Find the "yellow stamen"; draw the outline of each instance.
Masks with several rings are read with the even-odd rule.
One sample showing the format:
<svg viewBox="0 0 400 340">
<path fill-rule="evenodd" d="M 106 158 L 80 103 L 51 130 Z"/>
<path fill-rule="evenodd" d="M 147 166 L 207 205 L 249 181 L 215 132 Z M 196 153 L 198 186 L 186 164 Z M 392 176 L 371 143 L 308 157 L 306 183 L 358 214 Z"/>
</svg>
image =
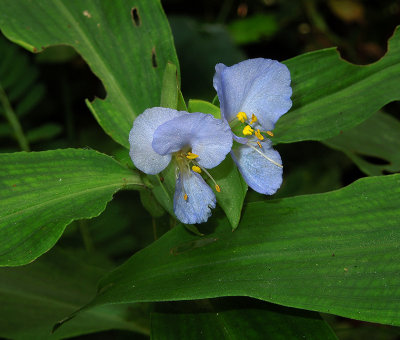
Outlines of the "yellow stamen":
<svg viewBox="0 0 400 340">
<path fill-rule="evenodd" d="M 188 197 L 188 195 L 186 194 L 184 194 L 184 200 L 187 201 Z"/>
<path fill-rule="evenodd" d="M 200 174 L 201 172 L 201 168 L 199 166 L 193 165 L 192 168 L 193 171 Z"/>
<path fill-rule="evenodd" d="M 237 116 L 238 120 L 242 122 L 243 124 L 246 119 L 247 121 L 247 116 L 245 112 L 238 112 Z"/>
<path fill-rule="evenodd" d="M 254 131 L 248 124 L 243 130 L 243 135 L 252 135 L 252 134 Z"/>
<path fill-rule="evenodd" d="M 274 135 L 272 131 L 266 131 L 266 132 L 269 136 L 273 137 Z"/>
<path fill-rule="evenodd" d="M 262 147 L 262 146 L 260 142 L 258 141 L 257 140 L 257 144 L 261 149 Z"/>
<path fill-rule="evenodd" d="M 215 188 L 217 192 L 221 192 L 221 189 L 219 185 L 217 184 L 216 183 Z"/>
<path fill-rule="evenodd" d="M 191 152 L 188 152 L 186 156 L 186 158 L 190 159 L 191 160 L 195 159 L 199 157 L 198 155 Z"/>
<path fill-rule="evenodd" d="M 253 114 L 252 113 L 252 117 L 250 123 L 251 124 L 252 124 L 258 121 L 257 117 Z"/>
<path fill-rule="evenodd" d="M 264 137 L 261 133 L 259 129 L 258 128 L 255 132 L 255 136 L 260 140 L 264 140 Z"/>
</svg>

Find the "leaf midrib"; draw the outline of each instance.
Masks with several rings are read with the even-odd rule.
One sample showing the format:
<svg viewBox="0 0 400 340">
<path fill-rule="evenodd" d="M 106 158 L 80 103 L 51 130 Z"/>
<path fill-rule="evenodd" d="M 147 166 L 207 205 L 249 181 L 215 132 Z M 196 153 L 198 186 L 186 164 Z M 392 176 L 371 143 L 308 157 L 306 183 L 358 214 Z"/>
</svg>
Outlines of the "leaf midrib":
<svg viewBox="0 0 400 340">
<path fill-rule="evenodd" d="M 26 212 L 33 209 L 38 209 L 44 206 L 54 204 L 59 201 L 67 200 L 68 198 L 80 196 L 84 194 L 99 191 L 110 187 L 114 187 L 117 189 L 122 187 L 122 186 L 130 184 L 135 185 L 140 185 L 139 183 L 133 182 L 127 182 L 122 184 L 120 183 L 115 183 L 107 185 L 94 187 L 94 188 L 87 189 L 69 194 L 63 195 L 64 196 L 46 200 L 48 201 L 38 203 L 31 206 L 14 212 L 10 214 L 4 216 L 0 218 L 0 223 L 1 223 L 15 215 L 23 213 L 21 212 Z M 0 230 L 1 232 L 1 225 Z"/>
<path fill-rule="evenodd" d="M 96 49 L 87 36 L 85 32 L 81 29 L 79 24 L 71 14 L 69 10 L 62 1 L 58 0 L 56 4 L 60 9 L 73 24 L 78 33 L 84 41 L 88 49 L 93 53 L 93 57 L 101 66 L 106 71 L 104 75 L 108 80 L 111 88 L 116 92 L 114 93 L 119 93 L 119 102 L 122 99 L 126 106 L 130 108 L 129 113 L 133 121 L 135 115 L 134 111 L 129 102 L 124 91 L 114 77 L 114 73 L 110 70 L 108 66 L 99 56 Z M 103 82 L 104 87 L 107 89 L 107 83 Z M 107 97 L 110 93 L 107 91 Z M 78 46 L 76 49 L 79 50 Z M 91 64 L 87 61 L 89 65 Z"/>
</svg>

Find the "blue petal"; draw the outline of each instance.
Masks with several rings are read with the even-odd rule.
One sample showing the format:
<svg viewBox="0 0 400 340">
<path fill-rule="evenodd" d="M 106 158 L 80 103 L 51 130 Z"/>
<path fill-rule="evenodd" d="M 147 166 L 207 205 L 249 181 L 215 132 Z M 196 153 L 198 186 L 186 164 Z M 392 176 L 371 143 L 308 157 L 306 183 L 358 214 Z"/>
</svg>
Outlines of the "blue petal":
<svg viewBox="0 0 400 340">
<path fill-rule="evenodd" d="M 199 174 L 189 171 L 190 172 L 180 173 L 177 179 L 174 197 L 174 210 L 175 214 L 180 221 L 186 224 L 205 223 L 211 215 L 211 209 L 215 208 L 216 204 L 216 198 L 211 188 L 210 188 Z M 187 200 L 185 200 L 185 193 L 187 196 Z"/>
<path fill-rule="evenodd" d="M 258 58 L 244 61 L 230 67 L 220 64 L 216 64 L 216 72 L 213 82 L 219 98 L 222 116 L 229 122 L 233 120 L 238 112 L 243 111 L 250 117 L 255 114 L 264 130 L 272 130 L 277 120 L 290 109 L 292 103 L 290 99 L 292 92 L 290 85 L 290 73 L 286 66 L 274 60 Z"/>
<path fill-rule="evenodd" d="M 199 156 L 196 160 L 202 167 L 209 168 L 213 168 L 222 162 L 231 149 L 232 145 L 232 134 L 229 125 L 225 122 L 219 119 L 215 119 L 212 115 L 200 113 L 190 113 L 170 120 L 158 127 L 154 134 L 152 146 L 155 151 L 162 155 L 169 154 L 180 150 L 191 151 Z"/>
<path fill-rule="evenodd" d="M 254 149 L 247 145 L 243 145 L 232 150 L 232 157 L 236 163 L 243 177 L 249 186 L 254 190 L 260 193 L 270 195 L 274 194 L 278 190 L 282 183 L 282 175 L 283 171 L 282 168 L 276 165 L 264 157 Z M 271 145 L 271 141 L 267 140 L 266 142 L 261 142 L 262 148 L 259 148 L 256 144 L 255 148 L 278 164 L 282 164 L 281 158 L 278 152 L 273 149 Z"/>
<path fill-rule="evenodd" d="M 135 166 L 140 170 L 148 174 L 156 174 L 163 170 L 169 163 L 171 159 L 171 155 L 161 155 L 155 152 L 152 147 L 153 136 L 155 131 L 159 126 L 167 121 L 184 114 L 184 112 L 180 112 L 175 110 L 159 107 L 155 107 L 146 110 L 135 119 L 134 123 L 129 135 L 130 149 L 130 156 Z"/>
</svg>

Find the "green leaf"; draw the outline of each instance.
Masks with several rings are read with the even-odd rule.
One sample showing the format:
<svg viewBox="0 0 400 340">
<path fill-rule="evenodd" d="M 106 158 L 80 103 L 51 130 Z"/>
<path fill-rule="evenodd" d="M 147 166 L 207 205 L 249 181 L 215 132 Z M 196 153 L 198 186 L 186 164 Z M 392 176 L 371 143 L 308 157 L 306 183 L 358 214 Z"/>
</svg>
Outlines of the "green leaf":
<svg viewBox="0 0 400 340">
<path fill-rule="evenodd" d="M 160 105 L 162 79 L 165 67 L 168 61 L 178 65 L 171 32 L 166 18 L 158 0 L 107 1 L 97 0 L 88 2 L 82 1 L 39 0 L 32 4 L 21 5 L 13 0 L 5 0 L 0 2 L 0 28 L 7 38 L 33 52 L 38 52 L 49 46 L 63 44 L 72 46 L 81 54 L 92 70 L 101 80 L 107 92 L 106 100 L 97 99 L 91 103 L 87 101 L 89 107 L 104 130 L 116 141 L 128 148 L 128 135 L 135 117 L 149 107 Z"/>
<path fill-rule="evenodd" d="M 124 187 L 143 188 L 139 175 L 122 166 L 110 157 L 92 150 L 66 149 L 43 152 L 0 154 L 0 202 L 0 266 L 13 266 L 25 264 L 30 262 L 51 248 L 60 237 L 66 226 L 74 220 L 98 216 L 104 210 L 106 205 L 116 191 Z"/>
<path fill-rule="evenodd" d="M 176 65 L 171 63 L 167 63 L 164 73 L 162 85 L 161 97 L 160 106 L 166 108 L 177 109 L 178 101 L 179 83 Z"/>
<path fill-rule="evenodd" d="M 218 106 L 213 105 L 213 104 L 203 100 L 190 99 L 189 102 L 188 106 L 189 112 L 199 112 L 212 114 L 215 118 L 219 119 L 221 118 L 220 109 Z"/>
<path fill-rule="evenodd" d="M 248 340 L 253 339 L 328 339 L 337 339 L 331 329 L 320 317 L 317 313 L 280 308 L 275 307 L 269 310 L 252 308 L 223 310 L 215 312 L 189 313 L 152 313 L 151 318 L 151 338 L 154 340 L 161 339 L 165 340 L 184 339 L 190 340 L 195 339 L 244 339 Z"/>
<path fill-rule="evenodd" d="M 27 266 L 15 268 L 0 268 L 0 303 L 2 307 L 0 311 L 0 336 L 12 339 L 58 339 L 111 329 L 121 329 L 135 331 L 145 334 L 149 332 L 147 323 L 143 316 L 137 317 L 144 306 L 136 305 L 124 305 L 104 306 L 82 313 L 54 334 L 51 334 L 52 326 L 59 320 L 89 301 L 95 292 L 98 279 L 106 272 L 106 268 L 98 266 L 99 259 L 90 257 L 86 254 L 79 256 L 54 247 L 54 249 L 34 263 Z"/>
<path fill-rule="evenodd" d="M 239 227 L 233 234 L 226 220 L 215 217 L 209 225 L 217 229 L 205 237 L 192 236 L 182 227 L 176 227 L 151 245 L 136 254 L 100 282 L 98 295 L 89 306 L 102 304 L 147 301 L 165 301 L 210 298 L 222 296 L 248 296 L 287 306 L 335 314 L 351 318 L 400 326 L 399 314 L 400 284 L 400 230 L 398 226 L 400 218 L 400 175 L 390 175 L 364 178 L 342 189 L 328 193 L 302 196 L 247 204 Z"/>
<path fill-rule="evenodd" d="M 37 127 L 39 128 L 31 129 L 26 135 L 27 139 L 30 143 L 34 143 L 39 141 L 48 140 L 53 138 L 59 135 L 62 131 L 62 126 L 58 124 L 54 123 L 47 123 Z"/>
<path fill-rule="evenodd" d="M 231 225 L 233 230 L 236 229 L 239 223 L 242 208 L 245 196 L 248 188 L 246 182 L 244 181 L 230 155 L 228 155 L 224 161 L 218 166 L 209 170 L 214 179 L 221 188 L 221 192 L 216 192 L 214 183 L 208 179 L 208 183 L 216 195 L 217 201 L 218 203 L 224 211 Z M 189 100 L 189 112 L 199 112 L 212 114 L 215 118 L 220 119 L 220 109 L 216 106 L 206 101 L 200 100 Z"/>
<path fill-rule="evenodd" d="M 213 190 L 216 196 L 218 204 L 219 204 L 225 213 L 231 225 L 233 230 L 235 230 L 239 224 L 244 200 L 247 192 L 248 186 L 240 174 L 238 169 L 235 164 L 229 153 L 224 161 L 219 165 L 209 171 L 219 186 L 221 191 L 217 192 L 214 184 L 211 180 L 206 178 L 207 182 Z"/>
<path fill-rule="evenodd" d="M 165 214 L 165 210 L 158 202 L 154 196 L 151 191 L 145 190 L 141 191 L 140 192 L 140 199 L 143 206 L 151 215 L 152 217 L 157 218 L 161 217 Z"/>
<path fill-rule="evenodd" d="M 287 143 L 305 140 L 323 140 L 334 136 L 361 123 L 386 104 L 392 101 L 400 99 L 400 29 L 396 28 L 394 36 L 390 39 L 387 54 L 379 61 L 370 65 L 360 66 L 351 64 L 343 60 L 335 49 L 326 49 L 304 54 L 284 62 L 288 67 L 291 73 L 293 92 L 293 108 L 279 120 L 274 131 L 274 143 Z"/>
<path fill-rule="evenodd" d="M 267 38 L 272 36 L 279 31 L 279 25 L 276 16 L 274 15 L 263 14 L 259 13 L 245 18 L 241 18 L 234 21 L 229 24 L 229 30 L 232 36 L 237 44 L 243 44 L 255 42 L 262 38 Z"/>
<path fill-rule="evenodd" d="M 400 172 L 400 138 L 400 122 L 393 117 L 382 112 L 378 112 L 358 126 L 349 130 L 345 131 L 341 134 L 332 138 L 323 141 L 323 143 L 333 148 L 344 152 L 362 171 L 368 175 L 381 175 L 384 171 L 393 172 Z M 374 164 L 369 161 L 371 157 L 376 159 L 382 164 Z"/>
</svg>

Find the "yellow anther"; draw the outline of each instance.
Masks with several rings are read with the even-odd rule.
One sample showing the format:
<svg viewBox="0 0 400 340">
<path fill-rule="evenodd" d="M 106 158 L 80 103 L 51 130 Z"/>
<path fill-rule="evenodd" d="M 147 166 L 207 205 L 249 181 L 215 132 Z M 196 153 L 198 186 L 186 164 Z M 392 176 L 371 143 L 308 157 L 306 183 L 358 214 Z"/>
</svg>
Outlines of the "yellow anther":
<svg viewBox="0 0 400 340">
<path fill-rule="evenodd" d="M 198 155 L 191 152 L 188 152 L 186 156 L 186 158 L 190 159 L 191 160 L 195 159 L 199 157 Z"/>
<path fill-rule="evenodd" d="M 247 121 L 247 116 L 245 112 L 238 112 L 237 116 L 238 120 L 242 122 L 243 124 L 246 119 Z"/>
<path fill-rule="evenodd" d="M 269 136 L 273 137 L 274 135 L 272 131 L 266 131 L 266 132 Z"/>
<path fill-rule="evenodd" d="M 188 195 L 186 194 L 184 194 L 184 200 L 187 201 L 188 197 Z"/>
<path fill-rule="evenodd" d="M 262 146 L 260 142 L 258 141 L 257 140 L 257 144 L 261 149 L 262 147 Z"/>
<path fill-rule="evenodd" d="M 255 132 L 255 136 L 260 140 L 264 140 L 264 137 L 261 133 L 259 129 L 258 128 Z"/>
<path fill-rule="evenodd" d="M 201 168 L 199 166 L 193 165 L 192 168 L 193 171 L 197 173 L 201 173 Z"/>
<path fill-rule="evenodd" d="M 215 184 L 215 188 L 217 192 L 221 192 L 221 189 L 219 185 L 217 184 Z"/>
<path fill-rule="evenodd" d="M 250 123 L 251 124 L 252 124 L 258 121 L 257 117 L 253 114 L 252 113 L 252 117 Z"/>
<path fill-rule="evenodd" d="M 243 135 L 252 135 L 254 131 L 248 124 L 243 130 Z"/>
</svg>

